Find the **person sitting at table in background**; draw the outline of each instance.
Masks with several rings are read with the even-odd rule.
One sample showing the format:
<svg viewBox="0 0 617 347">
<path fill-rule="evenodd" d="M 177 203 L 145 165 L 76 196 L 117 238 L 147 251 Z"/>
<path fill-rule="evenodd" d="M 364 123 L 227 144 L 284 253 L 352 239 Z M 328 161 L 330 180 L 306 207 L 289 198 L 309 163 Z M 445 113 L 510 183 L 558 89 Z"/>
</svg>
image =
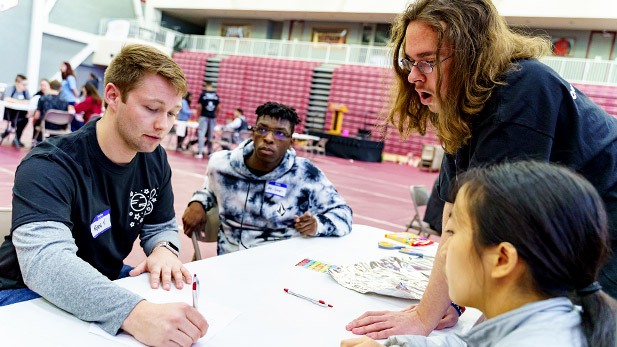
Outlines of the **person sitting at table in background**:
<svg viewBox="0 0 617 347">
<path fill-rule="evenodd" d="M 85 99 L 81 102 L 75 105 L 75 112 L 78 114 L 83 113 L 83 116 L 77 115 L 73 120 L 71 124 L 71 130 L 73 131 L 77 130 L 90 120 L 90 117 L 94 114 L 102 114 L 102 102 L 101 97 L 94 85 L 88 82 L 82 88 L 82 94 L 86 95 Z"/>
<path fill-rule="evenodd" d="M 307 159 L 296 156 L 293 146 L 294 140 L 292 136 L 295 126 L 301 122 L 294 108 L 281 104 L 268 102 L 256 108 L 257 119 L 253 132 L 253 138 L 231 151 L 219 151 L 213 154 L 209 161 L 203 188 L 195 192 L 182 218 L 185 234 L 189 235 L 206 225 L 206 211 L 218 205 L 220 220 L 217 250 L 219 255 L 301 235 L 310 236 L 344 236 L 352 230 L 352 211 L 323 172 Z"/>
<path fill-rule="evenodd" d="M 190 109 L 190 104 L 192 101 L 192 93 L 187 92 L 186 96 L 182 100 L 182 108 L 178 115 L 175 129 L 177 138 L 177 142 L 176 151 L 184 151 L 183 143 L 187 132 L 187 122 L 195 111 Z"/>
<path fill-rule="evenodd" d="M 240 143 L 241 141 L 239 134 L 241 130 L 248 130 L 248 124 L 246 119 L 243 113 L 243 109 L 238 108 L 234 110 L 234 120 L 223 127 L 223 131 L 224 130 L 234 131 L 232 138 L 230 142 L 236 143 Z"/>
<path fill-rule="evenodd" d="M 34 96 L 38 96 L 47 95 L 49 91 L 50 87 L 50 81 L 44 78 L 42 80 L 41 78 L 39 85 L 40 89 L 39 90 Z"/>
<path fill-rule="evenodd" d="M 61 83 L 59 81 L 55 80 L 50 83 L 50 88 L 47 95 L 41 96 L 38 101 L 37 108 L 34 114 L 33 121 L 34 130 L 33 135 L 32 146 L 34 147 L 43 140 L 43 133 L 41 128 L 40 130 L 41 123 L 47 112 L 52 109 L 57 110 L 74 112 L 74 108 L 65 100 L 59 95 L 61 87 Z M 51 123 L 46 123 L 46 128 L 56 130 L 65 128 L 65 126 L 58 125 Z"/>
<path fill-rule="evenodd" d="M 90 77 L 88 81 L 85 83 L 89 83 L 92 84 L 95 89 L 98 89 L 99 85 L 99 79 L 94 73 L 90 73 L 89 76 Z"/>
<path fill-rule="evenodd" d="M 95 89 L 99 90 L 98 89 L 99 85 L 99 79 L 94 73 L 90 73 L 89 76 L 90 77 L 86 84 L 89 83 L 93 85 Z M 80 97 L 84 97 L 86 94 L 82 87 L 82 89 L 80 95 Z"/>
<path fill-rule="evenodd" d="M 77 95 L 76 78 L 72 68 L 69 62 L 61 62 L 60 68 L 62 79 L 62 86 L 60 94 L 69 104 L 75 106 L 76 102 Z"/>
<path fill-rule="evenodd" d="M 15 137 L 12 143 L 16 146 L 24 146 L 20 140 L 25 126 L 28 124 L 27 111 L 21 110 L 15 110 L 5 106 L 5 113 L 4 117 L 10 122 L 5 131 L 1 136 L 3 140 L 9 134 L 11 129 L 15 128 Z M 14 103 L 25 104 L 29 103 L 30 95 L 27 89 L 28 81 L 25 75 L 19 74 L 16 77 L 14 85 L 6 88 L 1 99 L 4 101 Z"/>
<path fill-rule="evenodd" d="M 198 152 L 194 157 L 199 159 L 203 158 L 204 143 L 207 142 L 208 150 L 208 155 L 212 153 L 212 144 L 214 136 L 214 129 L 219 110 L 219 98 L 210 82 L 206 82 L 205 89 L 200 96 L 199 101 L 201 107 L 201 114 L 199 118 L 198 135 Z"/>
<path fill-rule="evenodd" d="M 442 221 L 445 226 L 451 207 L 450 183 L 468 169 L 497 164 L 501 162 L 531 159 L 560 163 L 580 173 L 592 183 L 604 200 L 608 216 L 612 251 L 609 259 L 600 270 L 599 279 L 606 293 L 617 299 L 617 119 L 610 115 L 548 66 L 537 59 L 550 52 L 550 42 L 544 38 L 527 36 L 512 30 L 490 0 L 417 0 L 409 4 L 407 8 L 394 22 L 391 30 L 392 66 L 395 73 L 394 102 L 387 119 L 403 135 L 413 133 L 425 134 L 426 129 L 433 127 L 446 153 L 439 174 L 439 198 L 445 201 Z M 368 312 L 350 322 L 346 328 L 354 333 L 380 339 L 393 335 L 408 334 L 427 335 L 440 324 L 443 316 L 452 307 L 443 270 L 443 259 L 438 252 L 424 296 L 416 308 L 376 313 Z M 441 241 L 446 241 L 449 235 L 444 232 Z M 443 327 L 450 326 L 456 322 L 457 317 Z"/>
<path fill-rule="evenodd" d="M 198 310 L 184 303 L 156 304 L 146 301 L 140 296 L 115 284 L 112 280 L 149 271 L 150 287 L 170 290 L 172 279 L 179 290 L 183 287 L 183 277 L 187 284 L 192 282 L 191 274 L 178 259 L 180 243 L 174 209 L 170 167 L 160 142 L 172 127 L 187 87 L 183 72 L 169 56 L 149 45 L 126 45 L 112 60 L 105 73 L 105 114 L 99 121 L 88 123 L 78 131 L 47 140 L 35 148 L 23 159 L 16 172 L 13 192 L 11 233 L 0 247 L 0 306 L 35 298 L 40 295 L 55 305 L 83 320 L 97 323 L 106 333 L 115 334 L 122 329 L 143 343 L 150 345 L 175 344 L 188 347 L 206 333 L 208 324 Z M 134 269 L 123 263 L 138 236 L 147 258 Z"/>
<path fill-rule="evenodd" d="M 480 309 L 488 319 L 462 334 L 440 336 L 432 343 L 433 338 L 413 335 L 392 336 L 386 341 L 385 346 L 579 346 L 615 347 L 615 300 L 602 291 L 598 281 L 598 271 L 608 258 L 610 250 L 607 217 L 603 202 L 595 188 L 583 177 L 564 167 L 546 163 L 524 161 L 499 165 L 486 169 L 472 169 L 459 179 L 460 188 L 455 187 L 453 193 L 456 197 L 452 213 L 444 229 L 450 236 L 440 250 L 446 261 L 445 270 L 450 298 L 459 304 Z M 344 340 L 340 346 L 383 346 L 367 337 Z"/>
</svg>

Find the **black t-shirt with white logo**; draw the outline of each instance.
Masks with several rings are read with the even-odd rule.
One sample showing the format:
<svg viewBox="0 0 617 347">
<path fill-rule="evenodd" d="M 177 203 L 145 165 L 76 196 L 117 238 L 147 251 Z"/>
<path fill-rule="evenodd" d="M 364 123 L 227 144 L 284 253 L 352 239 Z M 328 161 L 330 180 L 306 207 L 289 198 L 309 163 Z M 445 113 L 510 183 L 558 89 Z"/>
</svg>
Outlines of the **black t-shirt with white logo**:
<svg viewBox="0 0 617 347">
<path fill-rule="evenodd" d="M 96 122 L 90 122 L 78 131 L 67 135 L 49 139 L 36 147 L 24 158 L 17 169 L 13 191 L 13 215 L 11 232 L 26 223 L 50 221 L 61 222 L 69 228 L 78 248 L 77 255 L 112 280 L 116 279 L 123 265 L 123 261 L 130 252 L 143 224 L 158 224 L 170 221 L 175 215 L 173 207 L 173 194 L 171 184 L 171 172 L 164 150 L 159 146 L 151 153 L 138 153 L 128 165 L 122 166 L 115 164 L 106 157 L 99 146 L 96 135 Z M 0 250 L 0 289 L 10 283 L 24 284 L 11 238 L 7 237 Z"/>
<path fill-rule="evenodd" d="M 201 117 L 214 118 L 216 117 L 215 110 L 219 103 L 219 98 L 217 94 L 213 91 L 204 91 L 201 95 L 199 101 L 202 107 Z"/>
<path fill-rule="evenodd" d="M 561 164 L 579 173 L 592 183 L 604 200 L 611 223 L 611 238 L 617 241 L 617 120 L 562 78 L 552 69 L 535 59 L 516 60 L 516 66 L 504 76 L 506 84 L 495 88 L 491 97 L 479 114 L 474 117 L 471 140 L 453 155 L 446 155 L 441 167 L 438 190 L 441 200 L 452 201 L 451 184 L 461 174 L 469 169 L 507 161 L 531 159 Z"/>
</svg>

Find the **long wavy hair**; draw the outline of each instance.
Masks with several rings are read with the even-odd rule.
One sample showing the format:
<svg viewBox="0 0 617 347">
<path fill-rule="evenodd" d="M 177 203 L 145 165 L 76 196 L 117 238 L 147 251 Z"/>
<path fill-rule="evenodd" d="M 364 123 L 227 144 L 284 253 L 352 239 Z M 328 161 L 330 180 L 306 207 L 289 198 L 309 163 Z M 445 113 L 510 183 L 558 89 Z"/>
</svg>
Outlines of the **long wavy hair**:
<svg viewBox="0 0 617 347">
<path fill-rule="evenodd" d="M 68 62 L 65 61 L 61 63 L 64 64 L 66 68 L 66 69 L 63 73 L 61 70 L 61 75 L 63 80 L 68 79 L 66 78 L 70 75 L 72 75 L 74 78 L 75 76 L 74 72 L 69 62 Z"/>
<path fill-rule="evenodd" d="M 447 153 L 453 154 L 471 138 L 470 124 L 474 116 L 480 112 L 497 85 L 504 84 L 503 75 L 508 69 L 513 68 L 513 61 L 522 58 L 538 58 L 550 52 L 551 44 L 547 38 L 526 36 L 509 28 L 490 0 L 420 0 L 410 4 L 404 13 L 398 15 L 393 23 L 390 43 L 392 62 L 395 74 L 395 83 L 392 90 L 392 108 L 387 115 L 386 122 L 394 125 L 404 138 L 413 131 L 425 135 L 429 122 L 435 127 L 437 135 Z M 444 81 L 439 63 L 433 72 L 438 74 L 435 98 L 440 102 L 440 111 L 436 115 L 420 102 L 419 95 L 408 81 L 408 73 L 399 64 L 399 60 L 404 57 L 405 37 L 407 26 L 412 21 L 420 21 L 432 27 L 438 33 L 437 62 L 444 58 L 438 55 L 445 39 L 454 47 L 447 81 Z M 444 97 L 440 92 L 442 83 L 447 83 L 447 93 Z"/>
</svg>

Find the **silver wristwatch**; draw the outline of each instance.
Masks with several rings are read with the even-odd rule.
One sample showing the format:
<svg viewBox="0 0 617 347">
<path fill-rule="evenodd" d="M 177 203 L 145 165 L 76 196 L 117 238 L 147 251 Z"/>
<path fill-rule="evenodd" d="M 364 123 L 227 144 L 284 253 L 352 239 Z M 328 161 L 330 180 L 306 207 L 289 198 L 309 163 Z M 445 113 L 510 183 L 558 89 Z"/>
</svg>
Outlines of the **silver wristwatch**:
<svg viewBox="0 0 617 347">
<path fill-rule="evenodd" d="M 177 246 L 176 246 L 172 243 L 168 241 L 160 241 L 154 246 L 151 252 L 151 253 L 156 249 L 159 247 L 164 247 L 166 248 L 178 257 L 179 257 L 179 250 Z"/>
</svg>

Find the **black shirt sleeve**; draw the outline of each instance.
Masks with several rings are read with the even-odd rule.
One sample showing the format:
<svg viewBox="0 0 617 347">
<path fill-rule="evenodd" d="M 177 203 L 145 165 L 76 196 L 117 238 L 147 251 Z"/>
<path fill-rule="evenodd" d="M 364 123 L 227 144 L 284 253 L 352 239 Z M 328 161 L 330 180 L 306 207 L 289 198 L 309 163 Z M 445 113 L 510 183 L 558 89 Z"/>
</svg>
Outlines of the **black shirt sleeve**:
<svg viewBox="0 0 617 347">
<path fill-rule="evenodd" d="M 20 164 L 16 172 L 12 201 L 13 217 L 11 230 L 28 223 L 46 221 L 56 221 L 64 224 L 71 229 L 73 225 L 70 219 L 71 213 L 71 206 L 75 192 L 75 185 L 67 168 L 42 156 L 33 156 Z"/>
</svg>

